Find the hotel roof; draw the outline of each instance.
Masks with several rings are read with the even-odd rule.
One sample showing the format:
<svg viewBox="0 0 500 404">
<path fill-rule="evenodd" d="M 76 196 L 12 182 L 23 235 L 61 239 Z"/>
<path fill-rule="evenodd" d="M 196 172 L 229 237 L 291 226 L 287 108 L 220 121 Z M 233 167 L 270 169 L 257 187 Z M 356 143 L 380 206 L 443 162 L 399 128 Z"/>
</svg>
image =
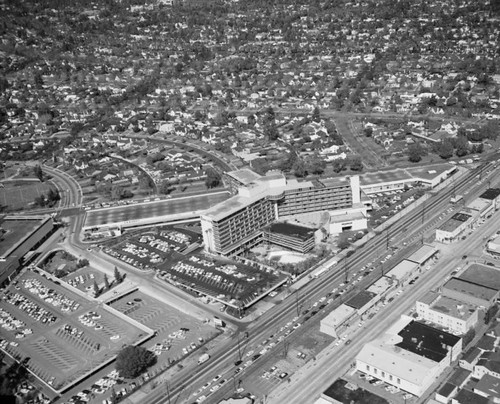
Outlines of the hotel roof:
<svg viewBox="0 0 500 404">
<path fill-rule="evenodd" d="M 305 241 L 309 239 L 314 236 L 316 229 L 289 223 L 277 222 L 270 225 L 265 229 L 268 230 L 272 233 L 276 233 L 300 239 L 300 240 Z"/>
<path fill-rule="evenodd" d="M 480 285 L 464 280 L 457 278 L 451 278 L 442 288 L 458 292 L 477 298 L 487 301 L 490 301 L 498 293 L 496 290 Z"/>
<path fill-rule="evenodd" d="M 251 170 L 247 168 L 243 168 L 243 169 L 227 172 L 226 171 L 226 175 L 231 177 L 243 184 L 245 185 L 254 181 L 262 177 L 258 174 L 252 170 Z"/>
<path fill-rule="evenodd" d="M 474 263 L 473 262 L 458 278 L 472 283 L 496 290 L 500 290 L 500 270 L 496 268 L 491 266 Z"/>
</svg>

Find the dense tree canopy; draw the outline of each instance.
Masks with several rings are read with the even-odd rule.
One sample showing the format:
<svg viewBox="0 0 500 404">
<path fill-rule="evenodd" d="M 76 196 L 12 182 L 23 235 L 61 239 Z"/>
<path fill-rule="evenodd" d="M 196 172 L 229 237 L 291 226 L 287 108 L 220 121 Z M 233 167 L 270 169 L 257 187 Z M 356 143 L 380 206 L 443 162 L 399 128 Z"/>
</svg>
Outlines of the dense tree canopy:
<svg viewBox="0 0 500 404">
<path fill-rule="evenodd" d="M 141 347 L 129 345 L 122 349 L 117 356 L 115 364 L 116 368 L 119 372 L 120 376 L 127 378 L 133 378 L 138 376 L 148 368 L 156 363 L 156 356 L 150 351 Z"/>
</svg>

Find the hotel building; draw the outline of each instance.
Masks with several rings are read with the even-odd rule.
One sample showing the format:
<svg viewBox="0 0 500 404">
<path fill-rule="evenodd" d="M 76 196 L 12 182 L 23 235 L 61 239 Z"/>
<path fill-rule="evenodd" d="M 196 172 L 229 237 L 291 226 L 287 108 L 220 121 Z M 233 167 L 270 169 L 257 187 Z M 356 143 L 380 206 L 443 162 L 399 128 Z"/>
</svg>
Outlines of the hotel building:
<svg viewBox="0 0 500 404">
<path fill-rule="evenodd" d="M 307 215 L 322 212 L 336 212 L 343 211 L 347 214 L 357 212 L 360 216 L 355 220 L 350 220 L 343 230 L 360 229 L 366 228 L 366 207 L 360 200 L 359 176 L 331 179 L 307 181 L 300 182 L 294 179 L 288 179 L 280 172 L 270 172 L 264 176 L 250 175 L 246 169 L 244 173 L 234 172 L 225 174 L 231 178 L 231 188 L 239 190 L 236 195 L 210 208 L 201 215 L 201 226 L 206 251 L 222 255 L 228 255 L 237 254 L 264 240 L 264 228 L 278 220 L 286 220 L 295 219 L 301 215 Z"/>
</svg>

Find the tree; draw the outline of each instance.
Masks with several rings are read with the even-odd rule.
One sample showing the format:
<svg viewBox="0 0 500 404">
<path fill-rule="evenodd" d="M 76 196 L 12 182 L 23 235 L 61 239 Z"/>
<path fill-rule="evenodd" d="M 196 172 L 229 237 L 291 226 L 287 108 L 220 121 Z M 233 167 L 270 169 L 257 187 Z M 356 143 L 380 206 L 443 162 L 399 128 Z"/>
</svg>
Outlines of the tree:
<svg viewBox="0 0 500 404">
<path fill-rule="evenodd" d="M 297 159 L 294 164 L 292 168 L 293 171 L 295 176 L 298 177 L 305 177 L 307 174 L 307 172 L 305 164 L 303 160 L 301 159 Z"/>
<path fill-rule="evenodd" d="M 447 159 L 453 156 L 453 152 L 454 150 L 453 145 L 450 140 L 444 138 L 438 146 L 438 150 L 437 151 L 439 156 L 444 159 Z"/>
<path fill-rule="evenodd" d="M 121 350 L 117 355 L 115 363 L 116 369 L 122 377 L 129 378 L 135 378 L 148 368 L 156 363 L 156 357 L 153 352 L 149 351 L 143 347 L 128 345 Z"/>
<path fill-rule="evenodd" d="M 468 141 L 466 137 L 467 136 L 458 136 L 455 142 L 456 153 L 457 157 L 462 157 L 468 154 L 469 152 L 468 145 Z"/>
<path fill-rule="evenodd" d="M 408 151 L 409 161 L 412 162 L 419 162 L 422 158 L 422 157 L 425 153 L 425 152 L 420 142 L 415 142 L 408 147 Z"/>
<path fill-rule="evenodd" d="M 372 137 L 373 133 L 373 128 L 370 126 L 368 126 L 364 128 L 364 135 L 367 137 Z"/>
<path fill-rule="evenodd" d="M 104 276 L 104 280 L 105 290 L 109 290 L 110 289 L 110 285 L 109 280 L 106 274 Z"/>
<path fill-rule="evenodd" d="M 122 276 L 118 270 L 118 269 L 115 265 L 114 270 L 114 277 L 117 284 L 122 282 Z"/>
<path fill-rule="evenodd" d="M 209 189 L 217 187 L 221 182 L 221 176 L 214 168 L 210 167 L 206 169 L 206 175 L 205 184 Z"/>
<path fill-rule="evenodd" d="M 43 173 L 42 169 L 40 165 L 37 165 L 33 167 L 34 174 L 42 183 L 43 181 Z"/>
<path fill-rule="evenodd" d="M 100 289 L 96 281 L 97 280 L 94 280 L 93 287 L 95 297 L 99 296 L 100 292 Z"/>
<path fill-rule="evenodd" d="M 360 156 L 354 156 L 350 158 L 349 165 L 351 170 L 354 171 L 362 171 L 363 169 L 363 164 Z"/>
</svg>

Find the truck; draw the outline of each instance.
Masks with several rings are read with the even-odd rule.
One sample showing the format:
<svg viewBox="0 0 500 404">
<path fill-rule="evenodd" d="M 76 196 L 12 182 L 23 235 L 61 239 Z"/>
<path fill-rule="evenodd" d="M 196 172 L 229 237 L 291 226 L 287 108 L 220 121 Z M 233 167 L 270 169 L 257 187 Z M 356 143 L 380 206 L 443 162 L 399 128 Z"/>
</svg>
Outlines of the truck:
<svg viewBox="0 0 500 404">
<path fill-rule="evenodd" d="M 203 354 L 199 357 L 198 362 L 199 365 L 209 360 L 210 359 L 210 355 L 208 353 L 204 353 L 206 354 Z"/>
<path fill-rule="evenodd" d="M 454 195 L 456 196 L 452 196 L 452 199 L 451 197 L 450 202 L 454 204 L 462 200 L 463 199 L 463 195 Z"/>
</svg>

